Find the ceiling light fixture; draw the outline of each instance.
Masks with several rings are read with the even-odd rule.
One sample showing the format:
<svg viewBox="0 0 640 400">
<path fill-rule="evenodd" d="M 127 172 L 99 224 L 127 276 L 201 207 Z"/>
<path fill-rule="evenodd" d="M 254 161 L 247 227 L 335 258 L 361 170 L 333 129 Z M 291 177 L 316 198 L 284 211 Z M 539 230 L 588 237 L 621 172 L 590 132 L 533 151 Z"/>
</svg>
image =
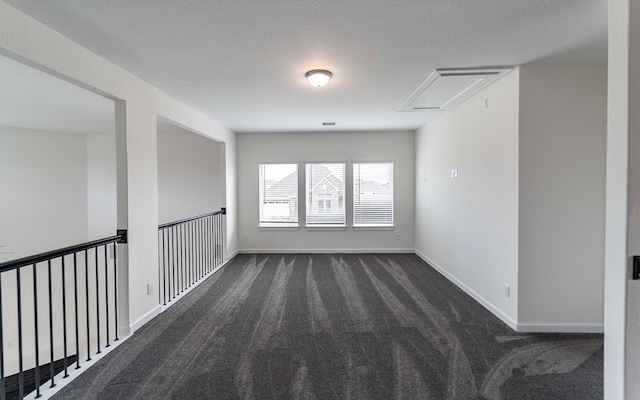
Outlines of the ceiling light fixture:
<svg viewBox="0 0 640 400">
<path fill-rule="evenodd" d="M 308 71 L 305 75 L 311 85 L 315 87 L 322 87 L 326 85 L 329 80 L 333 75 L 330 71 L 321 69 L 312 70 Z"/>
</svg>

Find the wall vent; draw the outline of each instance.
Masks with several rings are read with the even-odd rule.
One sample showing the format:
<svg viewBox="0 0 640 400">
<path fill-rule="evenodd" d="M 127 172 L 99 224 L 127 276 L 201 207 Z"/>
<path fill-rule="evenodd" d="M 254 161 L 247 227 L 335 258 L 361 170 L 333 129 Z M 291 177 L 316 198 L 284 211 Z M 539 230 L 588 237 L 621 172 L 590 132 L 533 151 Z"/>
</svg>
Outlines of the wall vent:
<svg viewBox="0 0 640 400">
<path fill-rule="evenodd" d="M 401 107 L 400 111 L 430 111 L 428 110 L 442 111 L 450 109 L 478 91 L 512 70 L 512 67 L 485 67 L 481 68 L 464 68 L 460 69 L 446 68 L 437 69 L 433 72 L 428 77 Z"/>
</svg>

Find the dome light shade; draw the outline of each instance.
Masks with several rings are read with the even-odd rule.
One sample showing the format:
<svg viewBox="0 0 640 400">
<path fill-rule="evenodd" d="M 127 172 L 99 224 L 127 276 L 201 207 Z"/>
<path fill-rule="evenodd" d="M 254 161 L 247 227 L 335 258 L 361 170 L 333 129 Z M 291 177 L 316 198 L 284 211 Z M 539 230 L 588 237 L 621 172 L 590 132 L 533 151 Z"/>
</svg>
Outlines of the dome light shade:
<svg viewBox="0 0 640 400">
<path fill-rule="evenodd" d="M 326 85 L 329 80 L 332 76 L 332 73 L 327 70 L 317 69 L 315 70 L 308 71 L 305 75 L 311 85 L 315 87 L 322 87 Z"/>
</svg>

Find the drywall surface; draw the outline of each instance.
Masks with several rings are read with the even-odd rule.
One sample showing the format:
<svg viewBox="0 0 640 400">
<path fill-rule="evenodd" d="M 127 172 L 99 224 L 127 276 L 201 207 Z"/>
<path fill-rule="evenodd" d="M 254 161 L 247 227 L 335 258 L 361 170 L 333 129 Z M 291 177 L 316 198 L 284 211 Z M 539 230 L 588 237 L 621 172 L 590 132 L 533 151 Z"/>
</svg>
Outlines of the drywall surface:
<svg viewBox="0 0 640 400">
<path fill-rule="evenodd" d="M 327 132 L 323 133 L 278 133 L 238 134 L 238 208 L 242 211 L 238 218 L 240 238 L 239 246 L 242 251 L 328 251 L 412 251 L 414 247 L 414 132 Z M 298 170 L 304 172 L 304 162 L 336 162 L 347 163 L 345 207 L 347 214 L 347 228 L 326 230 L 305 228 L 302 215 L 299 229 L 262 229 L 258 228 L 259 214 L 259 194 L 258 189 L 259 163 L 298 163 Z M 351 228 L 351 163 L 368 161 L 394 162 L 394 228 L 390 230 L 364 230 Z M 304 199 L 300 198 L 300 210 L 304 208 Z M 303 180 L 299 184 L 299 198 L 303 185 Z"/>
<path fill-rule="evenodd" d="M 525 330 L 527 325 L 558 327 L 582 326 L 586 330 L 601 331 L 604 315 L 605 170 L 606 156 L 607 70 L 604 64 L 560 64 L 554 65 L 534 65 L 520 67 L 520 133 L 519 152 L 520 156 L 519 181 L 519 323 Z"/>
<path fill-rule="evenodd" d="M 115 235 L 117 228 L 117 188 L 115 135 L 94 135 L 87 135 L 87 184 L 88 240 L 94 240 Z"/>
<path fill-rule="evenodd" d="M 124 283 L 119 293 L 121 297 L 119 304 L 125 308 L 119 319 L 125 334 L 129 326 L 134 329 L 151 318 L 159 311 L 157 293 L 147 294 L 147 284 L 157 282 L 158 252 L 157 228 L 158 218 L 157 160 L 156 130 L 158 114 L 185 128 L 225 143 L 227 168 L 226 185 L 227 205 L 235 207 L 236 182 L 235 171 L 235 134 L 119 67 L 105 60 L 3 2 L 0 2 L 0 53 L 50 73 L 117 101 L 116 108 L 122 107 L 116 118 L 117 140 L 123 144 L 117 146 L 118 182 L 118 228 L 128 229 L 129 239 L 127 246 L 120 246 L 125 259 L 118 263 Z M 227 216 L 227 255 L 236 249 L 236 211 L 231 209 Z"/>
<path fill-rule="evenodd" d="M 181 133 L 158 133 L 158 158 L 159 224 L 175 221 L 220 210 L 221 204 L 220 154 L 219 143 L 205 137 L 191 133 L 179 132 Z"/>
<path fill-rule="evenodd" d="M 416 132 L 416 227 L 415 246 L 417 253 L 506 322 L 513 327 L 518 319 L 517 300 L 518 296 L 518 121 L 519 71 L 516 69 L 454 108 L 446 112 Z M 504 284 L 510 285 L 510 297 L 505 296 Z M 457 177 L 452 177 L 452 170 L 457 170 Z"/>
<path fill-rule="evenodd" d="M 87 237 L 87 140 L 85 135 L 21 129 L 8 127 L 0 127 L 0 247 L 0 257 L 0 262 L 6 261 L 85 242 Z"/>
</svg>

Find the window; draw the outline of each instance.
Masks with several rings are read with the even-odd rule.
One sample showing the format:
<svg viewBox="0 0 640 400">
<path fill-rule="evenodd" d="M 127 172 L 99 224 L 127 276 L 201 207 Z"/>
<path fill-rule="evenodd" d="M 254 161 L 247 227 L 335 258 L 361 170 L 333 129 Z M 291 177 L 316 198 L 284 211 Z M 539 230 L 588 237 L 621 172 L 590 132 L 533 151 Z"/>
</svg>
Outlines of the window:
<svg viewBox="0 0 640 400">
<path fill-rule="evenodd" d="M 320 225 L 345 225 L 346 221 L 345 212 L 343 199 L 345 194 L 345 164 L 341 163 L 317 163 L 313 164 L 306 164 L 306 194 L 307 198 L 306 221 L 307 226 Z"/>
<path fill-rule="evenodd" d="M 354 189 L 353 196 L 354 206 L 353 210 L 354 226 L 393 226 L 393 163 L 353 163 L 353 177 Z"/>
<path fill-rule="evenodd" d="M 259 164 L 259 194 L 260 224 L 298 224 L 298 181 L 297 164 Z"/>
</svg>

